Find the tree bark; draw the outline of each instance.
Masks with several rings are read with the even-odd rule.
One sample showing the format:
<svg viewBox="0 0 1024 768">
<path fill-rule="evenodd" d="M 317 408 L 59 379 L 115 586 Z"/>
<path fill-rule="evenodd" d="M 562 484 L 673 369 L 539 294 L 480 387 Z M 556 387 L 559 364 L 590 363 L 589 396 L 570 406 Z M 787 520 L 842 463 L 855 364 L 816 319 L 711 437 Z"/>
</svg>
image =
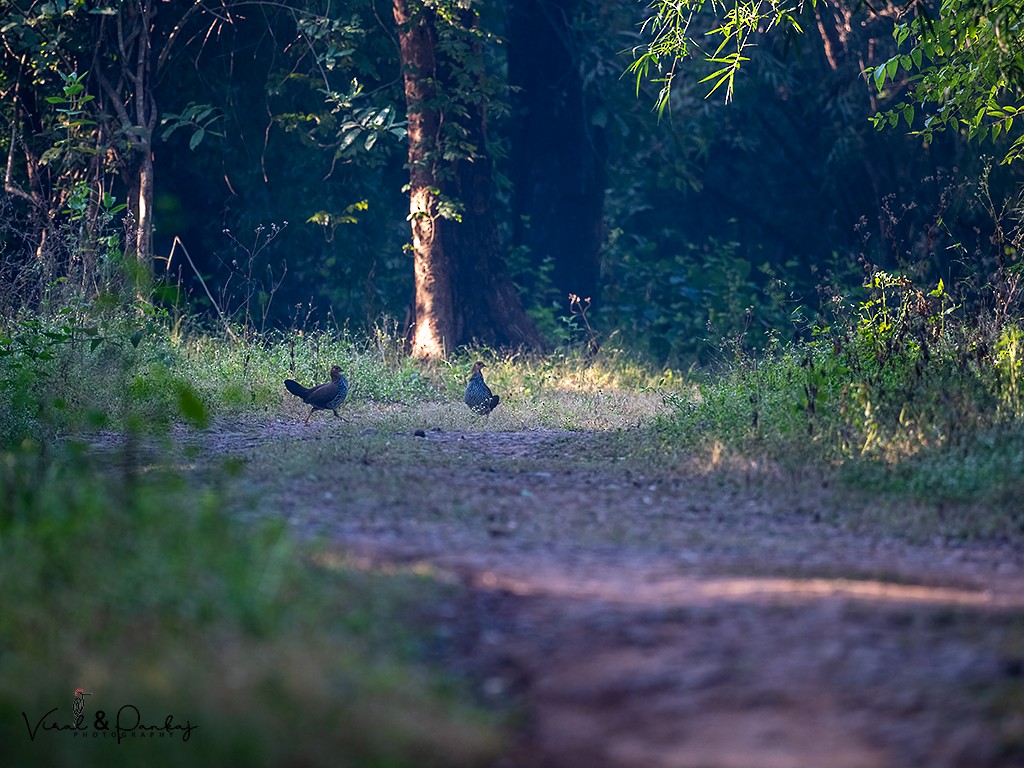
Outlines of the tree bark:
<svg viewBox="0 0 1024 768">
<path fill-rule="evenodd" d="M 462 222 L 445 221 L 441 223 L 447 245 L 455 256 L 454 263 L 455 327 L 462 342 L 479 342 L 498 347 L 527 346 L 533 348 L 543 348 L 545 344 L 531 319 L 526 313 L 503 258 L 494 203 L 493 164 L 485 149 L 487 145 L 485 103 L 476 103 L 471 110 L 466 126 L 466 140 L 480 148 L 476 157 L 455 161 L 452 195 L 464 205 Z"/>
<path fill-rule="evenodd" d="M 415 314 L 412 337 L 412 355 L 423 358 L 441 358 L 458 345 L 477 342 L 500 346 L 543 346 L 543 341 L 523 307 L 502 257 L 493 200 L 492 167 L 486 148 L 486 103 L 477 98 L 458 103 L 458 108 L 445 112 L 444 103 L 454 103 L 465 84 L 465 56 L 482 65 L 483 55 L 476 41 L 457 56 L 438 54 L 438 23 L 434 10 L 413 0 L 393 0 L 393 10 L 398 29 L 407 107 L 410 180 L 410 212 L 415 279 Z M 459 159 L 445 159 L 440 132 L 444 121 L 459 124 L 462 145 L 476 147 L 468 158 L 462 149 L 450 153 Z M 452 216 L 441 217 L 440 202 L 458 202 L 462 207 L 461 221 Z M 461 21 L 472 25 L 470 9 Z"/>
<path fill-rule="evenodd" d="M 436 90 L 435 31 L 425 9 L 411 10 L 408 0 L 393 0 L 393 12 L 398 29 L 407 111 L 410 216 L 415 284 L 415 313 L 412 336 L 412 356 L 423 358 L 443 358 L 455 339 L 450 266 L 438 225 L 438 181 L 435 169 L 434 149 L 438 136 L 440 116 L 436 107 Z"/>
<path fill-rule="evenodd" d="M 111 24 L 101 17 L 97 41 L 95 71 L 106 99 L 105 104 L 116 120 L 120 133 L 127 138 L 126 146 L 116 154 L 121 174 L 128 188 L 128 211 L 134 223 L 130 241 L 125 244 L 127 255 L 133 256 L 138 265 L 136 281 L 147 281 L 152 271 L 153 204 L 154 186 L 153 138 L 158 116 L 153 89 L 154 44 L 156 7 L 151 0 L 142 0 L 137 3 L 127 3 Z M 108 76 L 103 51 L 111 48 L 118 51 L 115 66 Z"/>
</svg>

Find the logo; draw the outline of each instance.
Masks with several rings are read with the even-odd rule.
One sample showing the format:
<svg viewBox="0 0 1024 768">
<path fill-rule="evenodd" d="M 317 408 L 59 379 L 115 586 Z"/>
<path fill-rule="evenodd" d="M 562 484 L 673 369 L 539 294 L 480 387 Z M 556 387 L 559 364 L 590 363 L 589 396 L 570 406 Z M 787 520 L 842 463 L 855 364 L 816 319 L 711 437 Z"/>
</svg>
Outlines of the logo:
<svg viewBox="0 0 1024 768">
<path fill-rule="evenodd" d="M 70 733 L 73 738 L 97 739 L 102 738 L 115 738 L 119 744 L 127 740 L 161 738 L 179 739 L 187 743 L 197 726 L 186 720 L 184 724 L 176 723 L 174 715 L 166 715 L 162 722 L 144 719 L 141 710 L 133 704 L 122 704 L 113 717 L 109 717 L 104 709 L 96 709 L 91 728 L 85 724 L 85 697 L 93 695 L 80 687 L 75 689 L 72 705 L 72 719 L 70 723 L 61 721 L 58 715 L 59 707 L 54 707 L 33 722 L 26 712 L 22 712 L 29 740 L 34 741 L 42 735 L 49 734 L 66 735 Z"/>
<path fill-rule="evenodd" d="M 76 727 L 80 724 L 84 716 L 84 697 L 91 694 L 87 693 L 81 688 L 77 688 L 74 695 L 73 707 L 74 721 Z"/>
</svg>

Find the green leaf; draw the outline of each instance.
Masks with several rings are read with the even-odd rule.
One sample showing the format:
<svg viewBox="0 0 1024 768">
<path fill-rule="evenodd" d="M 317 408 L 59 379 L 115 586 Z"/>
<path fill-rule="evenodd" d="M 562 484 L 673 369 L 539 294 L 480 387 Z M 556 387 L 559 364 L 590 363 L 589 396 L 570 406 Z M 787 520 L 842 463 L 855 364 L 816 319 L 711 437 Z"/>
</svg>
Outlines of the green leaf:
<svg viewBox="0 0 1024 768">
<path fill-rule="evenodd" d="M 899 67 L 899 59 L 894 57 L 885 63 L 885 73 L 890 80 L 894 79 Z"/>
<path fill-rule="evenodd" d="M 882 92 L 886 77 L 886 70 L 884 66 L 876 67 L 873 73 L 876 86 L 878 91 Z"/>
<path fill-rule="evenodd" d="M 363 129 L 355 128 L 348 131 L 341 139 L 339 143 L 337 152 L 340 153 L 345 151 L 358 137 Z"/>
<path fill-rule="evenodd" d="M 205 129 L 199 128 L 192 136 L 189 142 L 189 148 L 194 151 L 199 144 L 201 143 L 205 136 Z"/>
</svg>

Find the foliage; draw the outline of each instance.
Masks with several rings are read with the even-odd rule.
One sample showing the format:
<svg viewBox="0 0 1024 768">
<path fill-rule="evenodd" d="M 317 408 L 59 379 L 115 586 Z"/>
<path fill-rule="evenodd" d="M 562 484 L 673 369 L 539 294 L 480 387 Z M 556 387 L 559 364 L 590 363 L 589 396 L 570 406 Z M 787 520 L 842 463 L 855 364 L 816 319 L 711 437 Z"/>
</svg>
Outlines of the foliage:
<svg viewBox="0 0 1024 768">
<path fill-rule="evenodd" d="M 188 145 L 190 150 L 194 150 L 208 135 L 212 137 L 224 138 L 226 134 L 211 129 L 214 125 L 225 117 L 214 107 L 207 104 L 198 104 L 190 101 L 180 114 L 167 113 L 160 119 L 164 129 L 161 134 L 161 138 L 164 142 L 176 131 L 180 129 L 187 129 L 192 131 Z"/>
<path fill-rule="evenodd" d="M 906 276 L 874 270 L 867 275 L 863 295 L 853 300 L 836 295 L 831 296 L 831 323 L 818 325 L 811 340 L 771 346 L 763 355 L 743 353 L 702 384 L 698 399 L 670 398 L 678 413 L 660 428 L 698 450 L 728 450 L 767 458 L 787 466 L 836 466 L 851 483 L 870 483 L 873 491 L 893 490 L 939 508 L 948 504 L 990 507 L 974 520 L 959 518 L 939 527 L 956 536 L 1019 536 L 1024 527 L 1014 476 L 1002 470 L 1021 461 L 1021 404 L 1020 321 L 993 322 L 992 306 L 981 319 L 967 311 L 970 301 L 965 285 L 954 291 L 942 284 L 922 289 Z"/>
<path fill-rule="evenodd" d="M 1001 135 L 1013 139 L 1003 156 L 1003 163 L 1009 163 L 1024 155 L 1024 135 L 1013 127 L 1024 96 L 1021 20 L 1024 10 L 1016 0 L 987 0 L 981 3 L 964 0 L 943 0 L 935 14 L 922 4 L 910 4 L 906 20 L 895 25 L 892 34 L 899 51 L 885 61 L 867 70 L 882 97 L 898 103 L 872 117 L 876 127 L 896 127 L 902 120 L 912 133 L 930 143 L 938 132 L 946 130 L 963 131 L 973 140 L 998 142 Z"/>
<path fill-rule="evenodd" d="M 867 66 L 864 73 L 872 79 L 881 98 L 893 104 L 870 117 L 876 128 L 896 128 L 902 121 L 912 133 L 930 144 L 937 133 L 948 129 L 965 132 L 970 139 L 998 141 L 1001 135 L 1011 136 L 1021 105 L 1024 64 L 1021 52 L 1021 5 L 1015 0 L 943 0 L 935 13 L 927 4 L 913 0 L 896 9 L 892 37 L 897 50 L 887 58 Z M 716 69 L 699 82 L 713 82 L 709 95 L 725 85 L 726 101 L 732 100 L 736 73 L 751 59 L 743 54 L 762 36 L 778 31 L 802 33 L 798 17 L 804 10 L 805 3 L 764 0 L 734 4 L 689 0 L 685 2 L 653 2 L 642 31 L 651 41 L 633 49 L 633 61 L 627 71 L 635 77 L 637 95 L 648 80 L 661 86 L 654 104 L 659 116 L 670 106 L 673 81 L 680 61 L 692 57 L 695 51 Z M 1002 160 L 1008 163 L 1024 155 L 1024 134 L 1017 130 Z M 714 51 L 703 49 L 701 38 L 718 43 Z"/>
<path fill-rule="evenodd" d="M 743 256 L 738 241 L 721 242 L 712 237 L 705 243 L 687 243 L 683 248 L 663 254 L 654 242 L 624 238 L 619 231 L 611 236 L 605 258 L 606 288 L 599 321 L 602 326 L 615 328 L 619 342 L 643 351 L 655 359 L 677 365 L 694 361 L 705 364 L 714 361 L 720 350 L 742 335 L 754 348 L 763 348 L 775 334 L 793 335 L 793 324 L 803 322 L 802 306 L 794 302 L 767 262 L 756 267 Z"/>
<path fill-rule="evenodd" d="M 659 83 L 660 89 L 654 105 L 660 117 L 668 108 L 679 61 L 692 57 L 695 51 L 715 69 L 698 82 L 711 84 L 707 97 L 724 86 L 726 103 L 733 99 L 735 79 L 742 65 L 751 60 L 746 54 L 759 38 L 778 29 L 801 32 L 802 28 L 797 18 L 804 8 L 804 0 L 748 0 L 744 2 L 726 3 L 719 0 L 657 0 L 649 5 L 650 14 L 642 25 L 642 32 L 652 38 L 646 45 L 633 47 L 633 60 L 627 71 L 634 76 L 638 97 L 644 81 Z M 701 40 L 709 40 L 715 48 L 705 47 Z M 809 0 L 812 8 L 817 0 Z"/>
<path fill-rule="evenodd" d="M 928 282 L 955 280 L 950 268 L 987 269 L 991 251 L 957 243 L 985 242 L 991 217 L 954 174 L 977 174 L 982 163 L 951 136 L 937 137 L 931 154 L 894 132 L 878 136 L 865 121 L 878 106 L 859 76 L 862 62 L 886 61 L 896 49 L 886 21 L 872 17 L 854 25 L 829 55 L 782 34 L 733 38 L 730 47 L 757 40 L 758 50 L 734 85 L 735 102 L 727 108 L 705 94 L 710 85 L 676 77 L 672 118 L 655 125 L 619 80 L 623 39 L 634 43 L 635 9 L 582 2 L 573 7 L 566 41 L 582 87 L 578 110 L 601 166 L 602 278 L 587 297 L 590 333 L 552 278 L 564 249 L 513 252 L 511 272 L 532 317 L 554 344 L 591 335 L 601 343 L 626 344 L 660 364 L 685 367 L 716 360 L 718 345 L 743 335 L 748 348 L 804 332 L 819 282 L 854 273 L 861 254 L 884 269 L 900 271 L 903 257 L 892 242 L 916 237 L 914 258 L 932 259 Z M 404 317 L 413 288 L 408 257 L 401 248 L 408 241 L 400 73 L 393 43 L 370 3 L 357 2 L 328 17 L 325 4 L 273 5 L 260 14 L 217 19 L 212 35 L 193 37 L 205 5 L 199 4 L 182 19 L 163 14 L 153 33 L 166 36 L 178 21 L 174 77 L 154 84 L 163 125 L 154 134 L 157 273 L 154 300 L 177 318 L 209 313 L 225 328 L 264 335 L 301 325 L 371 336 L 376 325 Z M 91 166 L 100 155 L 85 151 L 102 89 L 84 52 L 92 45 L 85 7 L 10 3 L 9 46 L 34 61 L 33 82 L 13 58 L 4 59 L 7 93 L 33 96 L 39 131 L 0 131 L 0 143 L 38 158 L 56 146 L 67 146 L 38 179 L 52 185 L 42 209 L 11 193 L 0 202 L 0 272 L 16 288 L 0 296 L 5 314 L 80 301 L 112 300 L 140 282 L 124 252 L 132 224 L 118 166 Z M 500 213 L 509 208 L 512 128 L 504 51 L 530 42 L 504 38 L 503 15 L 488 3 L 476 3 L 464 13 L 442 8 L 441 48 L 452 79 L 442 155 L 462 161 L 484 150 L 496 161 Z M 486 111 L 486 147 L 469 140 L 457 117 L 479 107 Z M 695 41 L 706 28 L 715 46 L 745 23 L 742 13 L 732 27 L 704 23 L 698 13 L 688 30 Z M 812 11 L 824 37 L 835 37 L 829 7 L 808 3 L 797 22 L 805 27 Z M 764 3 L 743 12 L 776 15 L 788 30 L 783 7 Z M 504 251 L 519 225 L 506 218 L 497 248 Z M 448 196 L 446 214 L 467 220 L 465 203 Z M 292 223 L 266 248 L 258 239 L 286 220 Z M 553 169 L 536 181 L 564 197 Z M 996 173 L 992 185 L 995 201 L 1013 179 Z M 10 185 L 28 190 L 27 179 L 16 164 Z M 517 94 L 521 108 L 532 108 L 528 89 Z M 898 200 L 897 216 L 886 213 L 887 200 Z"/>
</svg>

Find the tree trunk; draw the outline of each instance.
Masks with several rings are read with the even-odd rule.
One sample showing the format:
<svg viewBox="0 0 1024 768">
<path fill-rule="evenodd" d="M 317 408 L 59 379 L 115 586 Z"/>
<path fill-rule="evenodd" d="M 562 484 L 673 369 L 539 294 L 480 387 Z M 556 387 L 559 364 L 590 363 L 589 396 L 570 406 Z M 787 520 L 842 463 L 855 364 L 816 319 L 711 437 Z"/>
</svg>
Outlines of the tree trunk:
<svg viewBox="0 0 1024 768">
<path fill-rule="evenodd" d="M 96 58 L 94 69 L 106 99 L 103 105 L 116 123 L 118 132 L 128 138 L 126 146 L 116 153 L 120 174 L 128 188 L 127 203 L 133 226 L 129 240 L 125 245 L 126 255 L 133 256 L 137 266 L 135 280 L 140 291 L 145 290 L 152 273 L 153 202 L 154 188 L 153 136 L 159 112 L 155 101 L 153 75 L 155 38 L 154 23 L 157 8 L 151 0 L 143 0 L 125 5 L 109 23 L 106 16 L 100 19 L 100 31 L 96 38 Z M 105 52 L 112 49 L 118 53 L 109 72 L 106 66 L 111 58 Z"/>
<path fill-rule="evenodd" d="M 455 324 L 459 338 L 466 342 L 478 342 L 498 347 L 521 346 L 543 348 L 545 344 L 533 322 L 526 313 L 503 258 L 495 212 L 493 182 L 493 164 L 485 149 L 488 141 L 485 131 L 486 121 L 486 103 L 478 102 L 471 107 L 466 127 L 466 141 L 480 148 L 476 157 L 455 161 L 452 195 L 464 205 L 462 222 L 444 220 L 441 224 L 454 264 Z"/>
<path fill-rule="evenodd" d="M 134 221 L 134 228 L 129 233 L 130 241 L 125 244 L 126 255 L 133 256 L 136 267 L 135 282 L 139 293 L 144 294 L 149 290 L 152 274 L 152 256 L 153 222 L 154 164 L 150 142 L 146 141 L 133 150 L 136 154 L 130 165 L 130 171 L 126 175 L 129 186 L 128 209 Z"/>
<path fill-rule="evenodd" d="M 508 74 L 514 92 L 511 155 L 513 246 L 527 246 L 537 267 L 550 258 L 554 263 L 553 280 L 563 302 L 569 293 L 597 299 L 603 229 L 606 148 L 604 130 L 592 119 L 597 106 L 584 90 L 578 55 L 574 50 L 572 20 L 580 5 L 579 0 L 513 0 L 509 18 Z"/>
<path fill-rule="evenodd" d="M 393 0 L 393 11 L 398 30 L 407 108 L 408 160 L 410 171 L 410 215 L 415 283 L 415 316 L 413 321 L 412 356 L 426 358 L 443 358 L 448 348 L 455 340 L 450 266 L 438 225 L 438 180 L 436 176 L 434 148 L 438 137 L 440 116 L 436 107 L 435 31 L 426 9 L 417 8 L 412 12 L 409 0 Z"/>
<path fill-rule="evenodd" d="M 417 357 L 440 358 L 459 345 L 476 341 L 498 346 L 543 346 L 543 341 L 525 311 L 503 261 L 493 206 L 492 167 L 486 149 L 486 104 L 472 98 L 458 103 L 458 108 L 445 112 L 444 103 L 455 104 L 465 86 L 465 62 L 483 63 L 478 41 L 456 54 L 440 55 L 437 36 L 439 22 L 434 10 L 414 0 L 393 0 L 393 10 L 398 29 L 407 107 L 410 179 L 410 215 L 415 276 L 415 314 L 412 338 L 412 354 Z M 443 121 L 459 124 L 462 145 L 451 155 L 463 156 L 465 145 L 476 147 L 470 158 L 441 160 L 445 153 L 440 133 Z M 464 208 L 461 220 L 441 216 L 440 203 L 457 202 Z M 471 10 L 464 12 L 463 22 L 473 23 Z"/>
</svg>

